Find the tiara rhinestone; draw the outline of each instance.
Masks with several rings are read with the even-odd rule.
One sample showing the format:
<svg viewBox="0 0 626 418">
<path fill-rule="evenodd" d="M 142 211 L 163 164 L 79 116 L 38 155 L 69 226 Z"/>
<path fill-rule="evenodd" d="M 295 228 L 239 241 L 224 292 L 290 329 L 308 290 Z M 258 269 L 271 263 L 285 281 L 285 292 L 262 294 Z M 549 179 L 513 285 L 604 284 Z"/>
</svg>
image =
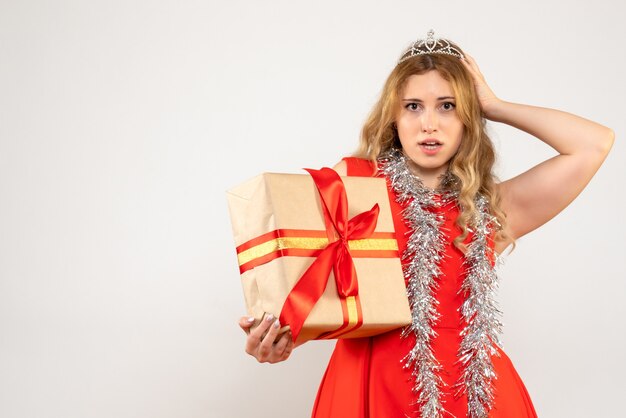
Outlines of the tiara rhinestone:
<svg viewBox="0 0 626 418">
<path fill-rule="evenodd" d="M 460 50 L 450 41 L 446 39 L 438 38 L 434 38 L 434 32 L 431 28 L 427 33 L 427 39 L 419 39 L 412 44 L 402 55 L 398 62 L 398 64 L 414 56 L 428 54 L 446 54 L 454 56 L 462 60 L 464 57 Z"/>
</svg>

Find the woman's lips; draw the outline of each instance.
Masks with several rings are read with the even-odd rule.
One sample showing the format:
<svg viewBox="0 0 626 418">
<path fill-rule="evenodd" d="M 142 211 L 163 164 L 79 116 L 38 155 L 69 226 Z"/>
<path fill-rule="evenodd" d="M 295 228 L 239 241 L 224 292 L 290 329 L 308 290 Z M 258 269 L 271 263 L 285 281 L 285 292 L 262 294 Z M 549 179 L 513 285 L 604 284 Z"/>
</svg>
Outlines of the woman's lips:
<svg viewBox="0 0 626 418">
<path fill-rule="evenodd" d="M 419 144 L 419 146 L 422 151 L 423 152 L 428 155 L 434 155 L 441 149 L 442 145 L 442 144 L 436 141 L 424 141 Z"/>
</svg>

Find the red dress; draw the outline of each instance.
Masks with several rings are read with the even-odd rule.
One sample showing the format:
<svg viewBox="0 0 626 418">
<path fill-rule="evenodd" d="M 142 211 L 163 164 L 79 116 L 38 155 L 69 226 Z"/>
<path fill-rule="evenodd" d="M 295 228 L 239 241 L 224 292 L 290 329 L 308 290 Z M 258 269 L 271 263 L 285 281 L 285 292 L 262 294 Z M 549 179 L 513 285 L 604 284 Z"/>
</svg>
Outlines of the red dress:
<svg viewBox="0 0 626 418">
<path fill-rule="evenodd" d="M 415 396 L 412 392 L 413 382 L 410 369 L 403 368 L 402 358 L 412 349 L 415 340 L 410 336 L 402 338 L 399 329 L 375 337 L 338 340 L 319 389 L 312 414 L 313 418 L 375 418 L 420 417 L 418 407 L 415 403 Z M 457 418 L 467 417 L 467 399 L 464 394 L 455 398 L 451 388 L 458 380 L 461 370 L 456 361 L 461 338 L 462 318 L 458 309 L 463 301 L 463 296 L 458 293 L 464 277 L 462 265 L 464 256 L 452 243 L 454 237 L 446 236 L 445 253 L 445 263 L 441 266 L 442 274 L 438 279 L 439 287 L 436 293 L 439 302 L 438 309 L 442 317 L 434 328 L 438 334 L 431 344 L 436 357 L 443 367 L 442 377 L 446 385 L 443 389 L 443 407 Z M 492 358 L 497 377 L 494 384 L 495 402 L 489 418 L 525 418 L 537 416 L 524 384 L 506 354 L 498 349 L 500 355 Z M 394 192 L 390 190 L 389 194 L 400 253 L 406 249 L 408 229 L 401 216 L 402 207 L 396 202 Z M 373 166 L 369 161 L 353 158 L 346 158 L 349 176 L 372 176 Z M 454 223 L 458 213 L 458 207 L 452 202 L 438 209 L 445 212 L 444 231 L 454 231 L 452 235 L 457 236 L 461 232 Z"/>
</svg>

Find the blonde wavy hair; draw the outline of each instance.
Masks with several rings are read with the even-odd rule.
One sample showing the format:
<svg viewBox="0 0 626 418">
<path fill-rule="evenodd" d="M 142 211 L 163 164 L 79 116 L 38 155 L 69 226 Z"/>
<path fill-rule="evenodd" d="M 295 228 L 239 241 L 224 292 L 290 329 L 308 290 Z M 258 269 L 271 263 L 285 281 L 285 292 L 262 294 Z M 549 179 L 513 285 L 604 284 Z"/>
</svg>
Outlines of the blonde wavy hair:
<svg viewBox="0 0 626 418">
<path fill-rule="evenodd" d="M 454 239 L 454 245 L 464 253 L 467 249 L 463 242 L 467 237 L 477 210 L 474 202 L 477 195 L 482 194 L 488 199 L 490 212 L 500 224 L 493 239 L 514 242 L 504 231 L 506 214 L 500 209 L 500 197 L 496 184 L 496 179 L 492 171 L 495 160 L 494 146 L 486 133 L 485 122 L 476 93 L 472 77 L 457 57 L 443 54 L 426 54 L 412 57 L 398 64 L 387 78 L 380 97 L 367 119 L 362 129 L 359 147 L 353 156 L 371 160 L 375 163 L 379 157 L 393 147 L 401 149 L 400 143 L 394 123 L 401 106 L 401 95 L 410 76 L 422 74 L 434 70 L 450 83 L 456 99 L 456 113 L 464 125 L 463 136 L 459 149 L 450 161 L 448 170 L 458 178 L 458 184 L 460 215 L 455 222 L 461 230 L 461 234 Z"/>
</svg>

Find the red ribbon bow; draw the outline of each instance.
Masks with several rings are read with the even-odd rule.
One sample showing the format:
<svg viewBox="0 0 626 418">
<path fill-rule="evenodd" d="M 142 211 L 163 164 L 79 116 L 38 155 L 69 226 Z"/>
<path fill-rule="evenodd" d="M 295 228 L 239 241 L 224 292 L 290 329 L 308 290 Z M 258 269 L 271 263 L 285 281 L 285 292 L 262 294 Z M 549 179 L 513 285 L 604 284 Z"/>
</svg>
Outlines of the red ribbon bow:
<svg viewBox="0 0 626 418">
<path fill-rule="evenodd" d="M 337 173 L 328 167 L 320 170 L 305 169 L 312 177 L 320 195 L 329 244 L 301 277 L 289 294 L 283 306 L 279 319 L 281 324 L 289 324 L 294 342 L 295 342 L 307 317 L 325 290 L 331 270 L 333 270 L 337 289 L 340 297 L 345 298 L 358 295 L 358 283 L 353 261 L 349 251 L 348 241 L 366 238 L 372 235 L 375 229 L 379 212 L 379 207 L 377 203 L 370 210 L 357 215 L 348 221 L 348 207 L 346 194 L 343 182 Z"/>
</svg>

